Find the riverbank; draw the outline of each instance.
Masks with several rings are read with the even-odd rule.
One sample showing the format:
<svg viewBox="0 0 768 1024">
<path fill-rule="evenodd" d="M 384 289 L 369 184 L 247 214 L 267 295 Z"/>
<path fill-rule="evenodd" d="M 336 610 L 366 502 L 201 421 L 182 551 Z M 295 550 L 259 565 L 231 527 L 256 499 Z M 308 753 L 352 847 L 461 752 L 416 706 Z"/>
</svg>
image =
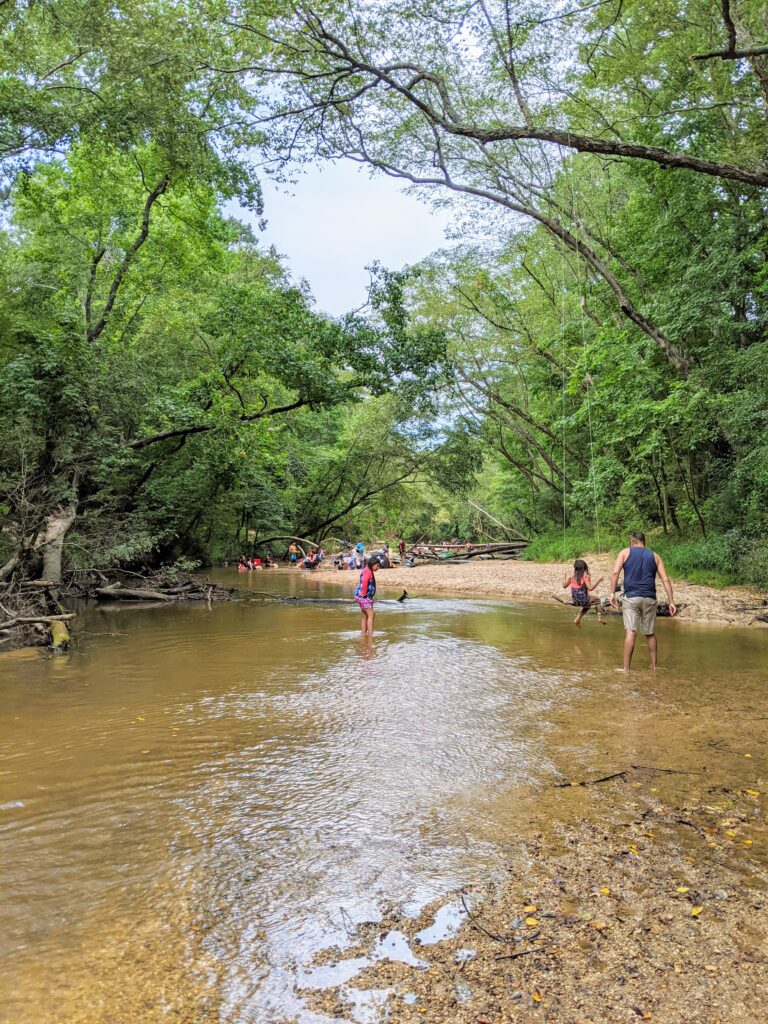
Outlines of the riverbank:
<svg viewBox="0 0 768 1024">
<path fill-rule="evenodd" d="M 414 593 L 445 593 L 509 599 L 543 600 L 549 602 L 556 596 L 563 597 L 562 581 L 564 572 L 573 571 L 571 562 L 538 563 L 515 560 L 454 563 L 447 561 L 436 564 L 422 564 L 412 569 L 398 567 L 378 572 L 379 588 L 404 588 Z M 673 578 L 675 600 L 681 607 L 680 620 L 691 622 L 725 624 L 740 626 L 766 627 L 757 616 L 768 615 L 765 594 L 748 587 L 729 587 L 720 589 Z M 594 580 L 603 575 L 604 581 L 595 592 L 598 596 L 608 596 L 613 556 L 587 554 L 586 558 Z M 333 572 L 342 580 L 345 575 L 330 567 L 322 572 Z M 659 583 L 658 592 L 660 600 L 667 600 Z"/>
<path fill-rule="evenodd" d="M 606 821 L 557 824 L 572 815 L 571 788 L 562 789 L 554 821 L 521 843 L 509 863 L 506 877 L 494 891 L 460 893 L 457 907 L 463 924 L 438 942 L 424 941 L 435 921 L 436 904 L 411 920 L 397 913 L 359 930 L 360 943 L 342 955 L 330 951 L 318 962 L 340 969 L 346 960 L 369 956 L 378 943 L 376 960 L 354 979 L 359 990 L 387 993 L 388 1019 L 402 1024 L 423 1021 L 469 1024 L 548 1022 L 552 1024 L 622 1024 L 636 1019 L 674 1024 L 751 1024 L 768 1018 L 768 958 L 766 954 L 766 828 L 760 791 L 710 785 L 682 802 L 667 803 L 659 793 L 662 771 L 632 769 L 610 782 L 616 802 Z M 345 1018 L 350 1008 L 342 986 L 319 992 L 307 989 L 302 993 L 312 1009 Z"/>
</svg>

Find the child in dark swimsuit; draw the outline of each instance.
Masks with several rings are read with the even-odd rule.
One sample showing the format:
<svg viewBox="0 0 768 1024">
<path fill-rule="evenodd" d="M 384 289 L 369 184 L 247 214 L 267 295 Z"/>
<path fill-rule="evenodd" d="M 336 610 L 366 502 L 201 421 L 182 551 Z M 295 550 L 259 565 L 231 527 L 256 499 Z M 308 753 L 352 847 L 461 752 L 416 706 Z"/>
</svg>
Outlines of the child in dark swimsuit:
<svg viewBox="0 0 768 1024">
<path fill-rule="evenodd" d="M 592 585 L 587 563 L 581 559 L 574 561 L 573 574 L 569 576 L 564 576 L 563 583 L 563 589 L 570 587 L 573 606 L 580 608 L 573 623 L 580 629 L 582 618 L 595 606 L 599 624 L 605 624 L 600 599 L 591 596 L 591 592 L 602 582 L 602 576 Z"/>
</svg>

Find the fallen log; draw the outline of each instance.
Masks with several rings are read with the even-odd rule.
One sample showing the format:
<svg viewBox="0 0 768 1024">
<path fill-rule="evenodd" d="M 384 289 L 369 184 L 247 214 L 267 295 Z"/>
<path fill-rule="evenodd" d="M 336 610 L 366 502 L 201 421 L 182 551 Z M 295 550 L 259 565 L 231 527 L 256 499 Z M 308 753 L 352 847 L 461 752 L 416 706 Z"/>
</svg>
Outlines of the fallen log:
<svg viewBox="0 0 768 1024">
<path fill-rule="evenodd" d="M 528 546 L 528 541 L 508 541 L 479 545 L 475 545 L 469 550 L 462 546 L 441 546 L 435 545 L 429 546 L 426 550 L 410 549 L 408 553 L 413 558 L 439 562 L 446 564 L 464 562 L 474 558 L 515 558 Z"/>
<path fill-rule="evenodd" d="M 55 650 L 65 650 L 69 647 L 70 639 L 70 635 L 66 623 L 60 620 L 53 621 L 50 626 L 51 642 L 51 647 Z"/>
<path fill-rule="evenodd" d="M 592 608 L 599 608 L 602 614 L 618 615 L 622 615 L 621 604 L 621 598 L 618 599 L 619 607 L 615 609 L 606 598 L 598 605 L 593 605 Z M 659 602 L 657 608 L 657 617 L 670 617 L 669 606 L 667 602 Z M 558 602 L 570 608 L 578 608 L 572 602 L 555 594 L 551 594 L 552 598 Z M 683 604 L 676 604 L 677 614 L 686 606 Z"/>
<path fill-rule="evenodd" d="M 14 628 L 21 625 L 44 624 L 48 624 L 56 622 L 68 621 L 76 617 L 76 613 L 67 613 L 69 614 L 38 616 L 24 616 L 18 615 L 7 621 L 0 624 L 0 630 L 4 630 Z"/>
<path fill-rule="evenodd" d="M 125 588 L 118 584 L 114 584 L 108 587 L 96 588 L 94 592 L 97 598 L 103 600 L 128 600 L 174 602 L 174 596 L 159 590 Z"/>
</svg>

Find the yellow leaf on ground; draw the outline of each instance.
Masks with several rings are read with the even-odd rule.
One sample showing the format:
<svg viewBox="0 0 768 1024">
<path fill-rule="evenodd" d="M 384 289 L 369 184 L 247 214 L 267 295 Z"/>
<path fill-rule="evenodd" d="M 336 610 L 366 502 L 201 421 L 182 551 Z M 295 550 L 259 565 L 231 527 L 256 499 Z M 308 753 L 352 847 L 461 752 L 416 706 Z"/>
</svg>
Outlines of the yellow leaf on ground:
<svg viewBox="0 0 768 1024">
<path fill-rule="evenodd" d="M 528 905 L 523 908 L 523 912 L 527 914 L 535 913 L 539 908 L 535 905 Z"/>
<path fill-rule="evenodd" d="M 726 829 L 726 830 L 725 834 L 730 837 L 732 838 L 736 837 L 737 833 L 731 829 Z"/>
<path fill-rule="evenodd" d="M 600 889 L 601 894 L 609 895 L 611 891 L 609 887 L 604 887 Z"/>
<path fill-rule="evenodd" d="M 679 893 L 683 894 L 688 892 L 689 888 L 685 886 L 682 885 L 676 888 L 676 892 Z"/>
<path fill-rule="evenodd" d="M 593 920 L 589 922 L 591 926 L 599 930 L 607 928 L 608 926 L 606 923 L 599 920 Z"/>
<path fill-rule="evenodd" d="M 748 846 L 753 844 L 753 840 L 749 839 L 745 839 L 747 840 L 743 840 L 743 845 L 747 845 Z"/>
<path fill-rule="evenodd" d="M 752 797 L 756 797 L 760 796 L 760 791 L 755 790 L 747 789 L 746 794 Z"/>
<path fill-rule="evenodd" d="M 691 916 L 696 917 L 700 915 L 703 910 L 703 906 L 695 906 L 691 908 Z"/>
<path fill-rule="evenodd" d="M 752 758 L 752 757 L 751 753 L 745 753 L 743 756 L 746 758 Z"/>
<path fill-rule="evenodd" d="M 542 998 L 541 994 L 536 990 L 532 993 L 532 999 L 537 1003 L 541 1002 Z"/>
<path fill-rule="evenodd" d="M 534 917 L 527 917 L 525 921 L 526 926 L 530 927 L 534 927 L 539 924 L 539 920 Z"/>
</svg>

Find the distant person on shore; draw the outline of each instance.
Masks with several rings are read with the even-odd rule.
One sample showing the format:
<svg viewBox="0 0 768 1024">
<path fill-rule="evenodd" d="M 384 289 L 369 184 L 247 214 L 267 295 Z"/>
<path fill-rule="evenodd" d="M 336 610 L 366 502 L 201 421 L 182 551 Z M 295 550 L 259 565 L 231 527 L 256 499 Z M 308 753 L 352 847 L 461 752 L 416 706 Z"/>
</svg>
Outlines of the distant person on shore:
<svg viewBox="0 0 768 1024">
<path fill-rule="evenodd" d="M 599 599 L 590 595 L 602 581 L 603 577 L 592 583 L 587 563 L 581 559 L 575 559 L 572 575 L 564 575 L 563 584 L 563 589 L 570 587 L 572 600 L 572 604 L 580 609 L 573 621 L 575 625 L 580 628 L 582 620 L 589 612 L 593 606 L 596 610 L 598 622 L 605 625 L 601 604 Z"/>
<path fill-rule="evenodd" d="M 614 565 L 611 581 L 611 604 L 617 608 L 616 590 L 620 573 L 624 573 L 624 593 L 622 605 L 625 633 L 623 671 L 629 673 L 638 630 L 645 635 L 649 653 L 651 668 L 655 670 L 657 666 L 657 641 L 655 631 L 657 609 L 656 576 L 660 577 L 668 598 L 670 616 L 674 616 L 677 610 L 674 601 L 672 585 L 661 557 L 646 546 L 644 533 L 637 531 L 631 534 L 630 546 L 620 552 Z"/>
<path fill-rule="evenodd" d="M 374 598 L 376 590 L 375 571 L 380 565 L 379 557 L 375 554 L 368 561 L 360 576 L 360 581 L 355 591 L 355 599 L 361 609 L 361 635 L 373 635 L 375 615 L 374 606 Z"/>
<path fill-rule="evenodd" d="M 398 550 L 399 556 L 401 563 L 405 560 L 406 549 L 406 545 L 404 539 L 400 538 L 398 545 Z"/>
<path fill-rule="evenodd" d="M 299 550 L 296 544 L 292 542 L 288 549 L 288 553 L 289 563 L 291 567 L 295 567 L 298 560 Z"/>
<path fill-rule="evenodd" d="M 314 550 L 311 548 L 303 562 L 304 569 L 313 570 L 317 567 L 318 563 L 317 556 Z"/>
</svg>

